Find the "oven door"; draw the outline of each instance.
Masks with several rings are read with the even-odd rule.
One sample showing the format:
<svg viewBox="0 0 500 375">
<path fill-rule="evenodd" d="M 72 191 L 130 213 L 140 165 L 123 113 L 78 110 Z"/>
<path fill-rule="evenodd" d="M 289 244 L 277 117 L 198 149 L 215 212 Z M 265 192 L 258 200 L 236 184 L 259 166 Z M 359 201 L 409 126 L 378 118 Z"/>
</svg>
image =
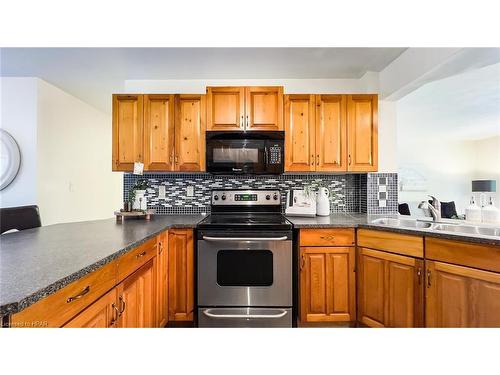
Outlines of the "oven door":
<svg viewBox="0 0 500 375">
<path fill-rule="evenodd" d="M 235 233 L 226 231 L 222 232 L 200 231 L 198 245 L 198 306 L 216 306 L 263 307 L 267 306 L 284 307 L 292 307 L 292 245 L 291 232 L 262 232 L 258 233 L 244 232 Z"/>
</svg>

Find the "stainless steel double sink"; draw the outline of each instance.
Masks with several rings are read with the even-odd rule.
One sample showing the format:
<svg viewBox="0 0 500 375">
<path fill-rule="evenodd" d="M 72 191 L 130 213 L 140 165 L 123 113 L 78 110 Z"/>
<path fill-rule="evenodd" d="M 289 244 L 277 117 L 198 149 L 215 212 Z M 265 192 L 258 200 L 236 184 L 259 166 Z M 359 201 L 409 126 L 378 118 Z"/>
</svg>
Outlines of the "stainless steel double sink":
<svg viewBox="0 0 500 375">
<path fill-rule="evenodd" d="M 371 221 L 370 223 L 384 226 L 405 229 L 421 229 L 438 232 L 445 232 L 466 235 L 480 235 L 500 237 L 500 228 L 498 227 L 466 224 L 439 222 L 432 222 L 415 219 L 395 218 L 379 218 Z"/>
</svg>

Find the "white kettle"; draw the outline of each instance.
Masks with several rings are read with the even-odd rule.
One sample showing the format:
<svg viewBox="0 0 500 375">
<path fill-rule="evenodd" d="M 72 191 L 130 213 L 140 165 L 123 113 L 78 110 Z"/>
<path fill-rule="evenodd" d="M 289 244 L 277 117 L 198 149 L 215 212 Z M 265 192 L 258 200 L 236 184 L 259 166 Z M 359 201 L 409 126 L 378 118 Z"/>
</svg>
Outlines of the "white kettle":
<svg viewBox="0 0 500 375">
<path fill-rule="evenodd" d="M 330 208 L 329 191 L 328 189 L 324 187 L 320 187 L 317 193 L 316 202 L 316 215 L 321 216 L 329 216 L 330 214 Z"/>
</svg>

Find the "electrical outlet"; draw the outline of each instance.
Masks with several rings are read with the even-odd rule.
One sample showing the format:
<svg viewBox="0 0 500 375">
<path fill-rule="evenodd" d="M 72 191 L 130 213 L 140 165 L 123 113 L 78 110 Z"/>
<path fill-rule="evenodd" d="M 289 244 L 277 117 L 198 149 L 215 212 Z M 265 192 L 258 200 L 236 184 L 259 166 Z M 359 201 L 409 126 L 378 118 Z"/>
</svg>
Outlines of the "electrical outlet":
<svg viewBox="0 0 500 375">
<path fill-rule="evenodd" d="M 161 199 L 166 199 L 166 187 L 163 185 L 159 185 L 159 189 L 158 198 Z"/>
<path fill-rule="evenodd" d="M 186 196 L 190 198 L 194 197 L 194 186 L 187 186 L 186 189 Z"/>
</svg>

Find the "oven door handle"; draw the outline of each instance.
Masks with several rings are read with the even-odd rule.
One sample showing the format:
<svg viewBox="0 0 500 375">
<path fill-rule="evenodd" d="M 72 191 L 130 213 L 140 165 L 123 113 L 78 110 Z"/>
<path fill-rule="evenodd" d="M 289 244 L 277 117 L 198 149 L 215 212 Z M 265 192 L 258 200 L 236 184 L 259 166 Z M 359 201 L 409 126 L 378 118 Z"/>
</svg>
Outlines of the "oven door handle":
<svg viewBox="0 0 500 375">
<path fill-rule="evenodd" d="M 210 312 L 209 313 L 210 309 L 208 309 L 203 311 L 203 314 L 211 318 L 218 319 L 225 319 L 229 318 L 238 319 L 278 319 L 283 317 L 287 314 L 287 310 L 281 310 L 281 312 L 277 314 L 214 314 Z"/>
<path fill-rule="evenodd" d="M 232 241 L 284 241 L 288 239 L 288 237 L 287 236 L 277 237 L 221 237 L 203 236 L 202 239 L 208 241 L 225 241 L 223 242 Z"/>
</svg>

